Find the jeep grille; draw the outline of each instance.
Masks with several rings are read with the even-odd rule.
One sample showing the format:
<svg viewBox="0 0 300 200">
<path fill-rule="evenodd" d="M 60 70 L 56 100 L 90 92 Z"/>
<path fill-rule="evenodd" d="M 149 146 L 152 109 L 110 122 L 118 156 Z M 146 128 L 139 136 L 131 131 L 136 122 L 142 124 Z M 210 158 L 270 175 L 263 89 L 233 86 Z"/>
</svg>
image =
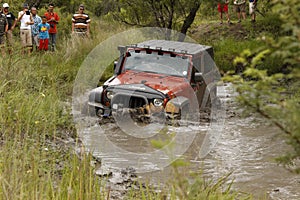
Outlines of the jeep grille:
<svg viewBox="0 0 300 200">
<path fill-rule="evenodd" d="M 146 106 L 148 102 L 146 98 L 145 97 L 137 96 L 122 94 L 117 94 L 112 100 L 112 105 L 114 104 L 118 104 L 120 106 L 124 108 L 139 108 L 144 107 Z"/>
</svg>

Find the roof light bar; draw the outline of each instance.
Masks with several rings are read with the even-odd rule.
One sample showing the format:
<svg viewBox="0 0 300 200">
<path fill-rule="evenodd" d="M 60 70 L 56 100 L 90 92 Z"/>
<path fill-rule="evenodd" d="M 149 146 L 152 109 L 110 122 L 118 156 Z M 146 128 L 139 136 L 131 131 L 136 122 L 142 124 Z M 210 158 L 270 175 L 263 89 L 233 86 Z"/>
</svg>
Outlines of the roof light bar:
<svg viewBox="0 0 300 200">
<path fill-rule="evenodd" d="M 181 53 L 187 53 L 189 51 L 185 50 L 181 50 Z"/>
</svg>

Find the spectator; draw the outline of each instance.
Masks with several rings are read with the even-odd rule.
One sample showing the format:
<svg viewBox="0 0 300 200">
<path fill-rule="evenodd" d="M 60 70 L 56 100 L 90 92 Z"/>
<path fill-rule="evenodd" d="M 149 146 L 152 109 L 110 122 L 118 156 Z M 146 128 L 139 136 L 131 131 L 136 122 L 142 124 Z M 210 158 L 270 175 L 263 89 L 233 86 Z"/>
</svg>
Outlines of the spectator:
<svg viewBox="0 0 300 200">
<path fill-rule="evenodd" d="M 42 16 L 42 24 L 41 22 L 38 26 L 39 36 L 40 41 L 39 39 L 39 50 L 43 50 L 47 51 L 48 49 L 49 38 L 49 34 L 48 32 L 50 28 L 50 26 L 47 22 L 47 20 L 46 16 Z"/>
<path fill-rule="evenodd" d="M 74 33 L 78 36 L 84 37 L 89 36 L 90 32 L 90 21 L 91 21 L 88 14 L 84 13 L 84 6 L 82 3 L 79 7 L 78 13 L 74 14 L 72 18 L 72 31 L 73 35 Z"/>
<path fill-rule="evenodd" d="M 54 4 L 52 3 L 50 3 L 48 9 L 48 11 L 43 15 L 45 15 L 47 19 L 47 23 L 50 25 L 49 34 L 49 42 L 51 46 L 51 50 L 54 51 L 55 51 L 56 41 L 57 29 L 57 25 L 59 22 L 59 17 L 57 13 L 55 12 L 54 11 Z"/>
<path fill-rule="evenodd" d="M 36 48 L 37 50 L 39 46 L 39 29 L 38 25 L 43 22 L 42 21 L 41 17 L 37 15 L 37 11 L 36 7 L 32 7 L 31 10 L 31 12 L 34 23 L 31 27 L 32 37 L 33 44 Z"/>
<path fill-rule="evenodd" d="M 8 47 L 8 51 L 10 55 L 12 51 L 13 35 L 13 31 L 16 25 L 17 21 L 17 19 L 13 13 L 9 11 L 9 5 L 8 3 L 4 3 L 3 6 L 3 14 L 5 14 L 8 22 L 8 31 L 6 33 L 6 42 Z"/>
<path fill-rule="evenodd" d="M 6 31 L 7 33 L 8 28 L 8 24 L 5 14 L 1 13 L 0 14 L 0 45 L 2 56 L 6 55 L 5 54 L 4 46 L 5 36 Z"/>
<path fill-rule="evenodd" d="M 223 24 L 223 13 L 225 13 L 227 18 L 227 21 L 230 25 L 230 19 L 228 11 L 228 8 L 229 0 L 219 0 L 218 3 L 218 11 L 220 14 L 220 24 Z"/>
<path fill-rule="evenodd" d="M 29 10 L 28 4 L 24 2 L 23 6 L 23 10 L 19 12 L 18 17 L 18 21 L 22 22 L 21 23 L 20 28 L 20 35 L 21 41 L 23 48 L 23 53 L 25 53 L 25 49 L 28 48 L 28 53 L 30 54 L 32 47 L 32 40 L 31 29 L 31 25 L 34 23 L 33 20 L 32 16 Z"/>
<path fill-rule="evenodd" d="M 245 12 L 246 5 L 246 1 L 244 0 L 234 0 L 234 4 L 236 8 L 237 16 L 238 14 L 238 23 L 242 22 L 241 21 L 241 19 L 242 17 L 245 21 L 246 17 L 246 10 Z"/>
<path fill-rule="evenodd" d="M 249 13 L 251 16 L 251 21 L 254 22 L 256 21 L 256 15 L 255 11 L 256 13 L 256 8 L 257 0 L 249 0 Z"/>
</svg>

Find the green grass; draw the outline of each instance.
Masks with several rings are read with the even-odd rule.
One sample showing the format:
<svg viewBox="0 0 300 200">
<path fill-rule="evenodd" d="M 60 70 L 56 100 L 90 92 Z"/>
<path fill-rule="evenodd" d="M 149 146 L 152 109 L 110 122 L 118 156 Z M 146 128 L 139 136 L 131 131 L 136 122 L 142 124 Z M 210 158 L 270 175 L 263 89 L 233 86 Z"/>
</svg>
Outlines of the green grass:
<svg viewBox="0 0 300 200">
<path fill-rule="evenodd" d="M 233 63 L 234 58 L 240 55 L 245 49 L 254 50 L 264 45 L 262 41 L 256 40 L 249 40 L 237 41 L 233 38 L 228 38 L 221 41 L 215 42 L 214 46 L 215 56 L 215 61 L 219 70 L 223 71 L 221 72 L 226 72 L 230 70 L 235 70 Z"/>
<path fill-rule="evenodd" d="M 81 41 L 73 42 L 67 39 L 61 40 L 57 52 L 37 53 L 30 55 L 22 55 L 17 51 L 9 57 L 0 58 L 0 139 L 0 156 L 0 199 L 105 199 L 106 192 L 101 189 L 101 180 L 94 173 L 94 168 L 90 165 L 91 155 L 83 154 L 79 156 L 74 153 L 74 147 L 79 145 L 69 105 L 72 93 L 73 83 L 80 65 L 86 56 L 98 42 L 105 39 L 105 35 L 94 37 L 95 43 Z M 69 139 L 73 140 L 74 145 L 66 144 Z M 80 45 L 80 52 L 76 49 Z"/>
<path fill-rule="evenodd" d="M 246 50 L 251 52 L 252 56 L 264 48 L 268 48 L 267 43 L 269 36 L 277 37 L 284 34 L 281 30 L 280 25 L 282 23 L 277 15 L 267 15 L 264 17 L 259 16 L 257 22 L 254 24 L 248 20 L 238 24 L 235 22 L 231 25 L 224 24 L 220 25 L 218 19 L 206 21 L 207 20 L 197 21 L 198 26 L 193 26 L 191 30 L 190 36 L 198 42 L 198 43 L 211 46 L 214 48 L 214 54 L 215 62 L 219 70 L 223 74 L 230 70 L 234 71 L 235 67 L 233 63 L 234 59 Z M 281 71 L 282 62 L 280 59 L 268 56 L 261 65 L 257 66 L 260 69 L 267 69 L 271 73 L 275 73 Z"/>
</svg>

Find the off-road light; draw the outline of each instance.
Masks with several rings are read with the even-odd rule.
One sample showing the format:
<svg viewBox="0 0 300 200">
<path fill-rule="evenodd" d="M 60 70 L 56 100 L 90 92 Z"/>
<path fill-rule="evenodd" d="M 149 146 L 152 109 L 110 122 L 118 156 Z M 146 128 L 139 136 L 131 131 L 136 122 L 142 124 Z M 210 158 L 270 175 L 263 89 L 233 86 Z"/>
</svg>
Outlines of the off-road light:
<svg viewBox="0 0 300 200">
<path fill-rule="evenodd" d="M 153 102 L 154 106 L 159 107 L 163 105 L 164 101 L 163 99 L 154 99 Z"/>
<path fill-rule="evenodd" d="M 112 91 L 108 91 L 106 94 L 107 98 L 111 100 L 113 98 L 114 94 Z"/>
</svg>

